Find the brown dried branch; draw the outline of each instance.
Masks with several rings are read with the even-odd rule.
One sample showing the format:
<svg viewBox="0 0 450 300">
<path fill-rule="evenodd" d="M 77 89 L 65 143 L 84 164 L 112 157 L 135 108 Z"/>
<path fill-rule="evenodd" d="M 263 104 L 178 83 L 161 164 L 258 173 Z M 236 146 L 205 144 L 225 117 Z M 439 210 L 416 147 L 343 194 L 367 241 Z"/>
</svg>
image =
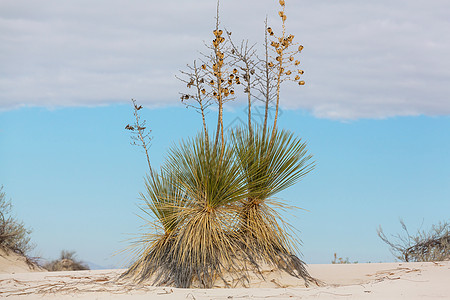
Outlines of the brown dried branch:
<svg viewBox="0 0 450 300">
<path fill-rule="evenodd" d="M 132 133 L 131 137 L 132 141 L 131 144 L 141 147 L 144 149 L 147 161 L 149 167 L 150 175 L 153 176 L 153 173 L 151 165 L 148 151 L 152 137 L 150 136 L 151 130 L 146 128 L 146 121 L 141 121 L 139 111 L 143 108 L 141 104 L 138 106 L 135 99 L 132 99 L 135 121 L 133 125 L 127 124 L 125 129 L 130 130 Z"/>
</svg>

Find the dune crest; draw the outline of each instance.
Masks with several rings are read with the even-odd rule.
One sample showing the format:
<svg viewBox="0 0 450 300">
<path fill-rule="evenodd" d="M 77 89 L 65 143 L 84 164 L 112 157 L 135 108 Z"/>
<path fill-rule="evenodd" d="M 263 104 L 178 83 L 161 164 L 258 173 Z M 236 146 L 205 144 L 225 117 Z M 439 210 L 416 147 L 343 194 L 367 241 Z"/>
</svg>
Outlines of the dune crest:
<svg viewBox="0 0 450 300">
<path fill-rule="evenodd" d="M 37 272 L 41 272 L 46 270 L 38 266 L 30 261 L 24 256 L 9 250 L 1 249 L 0 247 L 0 273 L 18 273 Z"/>
</svg>

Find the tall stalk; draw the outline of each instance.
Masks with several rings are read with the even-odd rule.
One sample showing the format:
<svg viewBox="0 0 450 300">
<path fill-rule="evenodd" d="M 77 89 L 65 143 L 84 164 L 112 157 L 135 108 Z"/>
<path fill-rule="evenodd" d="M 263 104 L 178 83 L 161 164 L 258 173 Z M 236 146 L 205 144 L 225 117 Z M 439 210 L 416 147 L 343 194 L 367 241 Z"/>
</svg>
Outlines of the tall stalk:
<svg viewBox="0 0 450 300">
<path fill-rule="evenodd" d="M 272 137 L 274 136 L 277 128 L 278 114 L 279 109 L 280 93 L 280 89 L 284 70 L 283 65 L 283 60 L 284 50 L 282 46 L 277 52 L 279 56 L 275 60 L 278 61 L 276 81 L 276 107 L 273 128 L 272 133 Z M 282 5 L 282 9 L 279 14 L 282 19 L 282 34 L 280 38 L 279 39 L 280 43 L 285 40 L 286 31 L 286 27 L 285 24 L 286 18 L 284 13 L 285 9 L 285 5 Z"/>
<path fill-rule="evenodd" d="M 134 125 L 126 125 L 125 129 L 132 131 L 133 135 L 131 137 L 133 141 L 131 144 L 139 146 L 143 148 L 145 153 L 149 169 L 149 173 L 153 178 L 153 172 L 152 167 L 150 161 L 148 149 L 152 138 L 150 136 L 151 131 L 152 130 L 148 129 L 148 134 L 146 131 L 147 127 L 146 126 L 146 121 L 141 121 L 139 114 L 139 110 L 143 108 L 141 105 L 138 106 L 135 99 L 132 99 L 133 107 L 134 111 L 133 112 L 135 119 Z"/>
<path fill-rule="evenodd" d="M 197 90 L 197 96 L 199 100 L 200 109 L 202 117 L 203 128 L 207 145 L 209 145 L 209 139 L 205 115 L 205 108 L 202 99 L 201 83 L 204 81 L 201 77 L 199 73 L 199 71 L 196 65 L 196 61 L 194 61 L 194 66 L 195 78 Z"/>
<path fill-rule="evenodd" d="M 221 54 L 219 47 L 222 38 L 219 34 L 219 10 L 220 4 L 219 0 L 217 1 L 216 20 L 216 25 L 215 29 L 214 34 L 216 38 L 213 42 L 214 52 L 214 62 L 213 67 L 214 75 L 216 79 L 217 89 L 217 93 L 216 97 L 218 104 L 218 118 L 217 125 L 216 138 L 214 146 L 215 150 L 217 147 L 220 133 L 222 145 L 223 145 L 223 113 L 222 90 L 222 80 L 221 75 L 222 63 L 219 62 L 222 61 L 218 58 L 222 55 Z"/>
<path fill-rule="evenodd" d="M 265 138 L 267 127 L 268 113 L 270 97 L 270 79 L 269 58 L 269 51 L 268 36 L 267 27 L 268 29 L 267 21 L 267 17 L 266 15 L 265 24 L 265 41 L 264 45 L 265 49 L 265 55 L 264 66 L 263 71 L 264 69 L 265 83 L 265 93 L 263 93 L 264 98 L 265 102 L 264 125 L 263 126 L 263 139 Z"/>
</svg>

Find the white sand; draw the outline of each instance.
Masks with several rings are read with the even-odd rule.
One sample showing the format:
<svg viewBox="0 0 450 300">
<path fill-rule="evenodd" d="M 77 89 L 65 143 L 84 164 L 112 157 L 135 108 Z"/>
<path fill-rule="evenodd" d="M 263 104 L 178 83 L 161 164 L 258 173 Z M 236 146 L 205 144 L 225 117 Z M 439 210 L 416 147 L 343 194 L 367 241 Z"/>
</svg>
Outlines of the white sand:
<svg viewBox="0 0 450 300">
<path fill-rule="evenodd" d="M 0 274 L 5 273 L 17 273 L 30 272 L 45 271 L 45 270 L 36 266 L 30 265 L 32 264 L 27 263 L 25 257 L 17 254 L 11 251 L 6 251 L 0 247 Z"/>
<path fill-rule="evenodd" d="M 0 297 L 8 297 L 8 299 L 155 299 L 286 299 L 450 299 L 450 261 L 434 263 L 390 263 L 335 265 L 309 265 L 308 269 L 312 276 L 325 282 L 325 286 L 305 288 L 297 281 L 287 278 L 275 272 L 266 275 L 266 282 L 256 278 L 252 279 L 252 286 L 260 286 L 249 288 L 183 289 L 164 287 L 155 287 L 148 285 L 137 285 L 118 283 L 114 280 L 123 270 L 82 271 L 50 272 L 6 273 L 0 274 Z"/>
</svg>

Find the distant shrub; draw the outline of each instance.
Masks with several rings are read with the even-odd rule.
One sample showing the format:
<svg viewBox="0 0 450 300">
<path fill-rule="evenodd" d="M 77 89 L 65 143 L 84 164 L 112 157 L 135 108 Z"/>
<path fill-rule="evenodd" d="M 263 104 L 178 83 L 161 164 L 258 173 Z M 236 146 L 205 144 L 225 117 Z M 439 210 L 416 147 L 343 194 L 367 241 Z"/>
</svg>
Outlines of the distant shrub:
<svg viewBox="0 0 450 300">
<path fill-rule="evenodd" d="M 381 225 L 377 231 L 378 235 L 384 242 L 390 246 L 392 254 L 399 260 L 407 262 L 418 262 L 441 261 L 450 260 L 450 222 L 440 222 L 436 225 L 433 225 L 429 231 L 420 231 L 419 229 L 415 235 L 410 234 L 404 222 L 401 220 L 400 222 L 405 233 L 405 235 L 392 235 L 393 240 L 389 240 L 384 233 L 381 227 Z"/>
<path fill-rule="evenodd" d="M 10 201 L 6 200 L 5 193 L 1 191 L 3 190 L 3 186 L 0 186 L 0 248 L 3 248 L 3 250 L 9 250 L 24 255 L 33 249 L 34 245 L 30 241 L 30 236 L 31 230 L 25 228 L 23 223 L 13 218 L 11 214 L 12 205 Z"/>
<path fill-rule="evenodd" d="M 61 253 L 60 258 L 56 260 L 50 262 L 44 265 L 44 268 L 48 270 L 49 271 L 68 271 L 85 270 L 89 270 L 90 268 L 83 262 L 76 259 L 76 256 L 75 251 L 70 251 L 62 250 Z"/>
<path fill-rule="evenodd" d="M 336 253 L 334 253 L 334 258 L 332 262 L 332 264 L 352 264 L 352 262 L 350 262 L 348 257 L 344 259 L 341 257 L 338 258 Z M 355 264 L 359 262 L 353 262 Z"/>
</svg>

